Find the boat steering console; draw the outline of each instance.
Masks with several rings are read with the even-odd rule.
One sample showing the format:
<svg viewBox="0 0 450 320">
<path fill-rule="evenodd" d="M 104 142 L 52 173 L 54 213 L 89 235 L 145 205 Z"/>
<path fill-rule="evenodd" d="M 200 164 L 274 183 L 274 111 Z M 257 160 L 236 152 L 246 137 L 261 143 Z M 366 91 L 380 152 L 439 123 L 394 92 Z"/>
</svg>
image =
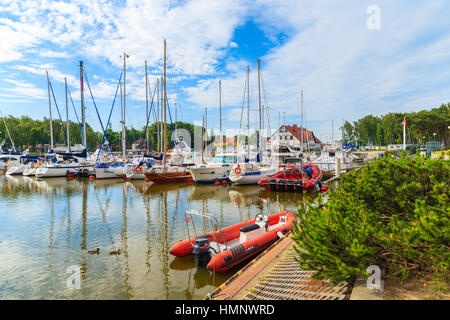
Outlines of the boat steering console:
<svg viewBox="0 0 450 320">
<path fill-rule="evenodd" d="M 268 217 L 262 214 L 257 214 L 255 217 L 255 224 L 259 225 L 262 229 L 263 226 L 267 232 L 267 229 L 268 231 L 269 221 Z"/>
</svg>

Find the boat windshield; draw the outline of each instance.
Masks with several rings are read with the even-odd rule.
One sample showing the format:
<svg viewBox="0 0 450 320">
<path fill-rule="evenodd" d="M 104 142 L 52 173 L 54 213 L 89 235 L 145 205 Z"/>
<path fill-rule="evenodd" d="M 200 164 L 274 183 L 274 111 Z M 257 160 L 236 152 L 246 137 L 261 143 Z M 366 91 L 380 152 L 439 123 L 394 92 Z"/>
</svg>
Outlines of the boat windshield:
<svg viewBox="0 0 450 320">
<path fill-rule="evenodd" d="M 237 163 L 238 161 L 237 156 L 233 155 L 227 155 L 229 156 L 221 155 L 219 156 L 215 156 L 211 161 L 211 163 Z"/>
</svg>

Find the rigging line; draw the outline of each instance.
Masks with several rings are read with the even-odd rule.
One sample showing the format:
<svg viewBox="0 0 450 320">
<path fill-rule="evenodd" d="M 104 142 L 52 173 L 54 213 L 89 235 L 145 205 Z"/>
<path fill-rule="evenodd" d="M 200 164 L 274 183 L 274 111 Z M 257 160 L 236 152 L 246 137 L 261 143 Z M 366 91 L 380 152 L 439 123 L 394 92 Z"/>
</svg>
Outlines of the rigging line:
<svg viewBox="0 0 450 320">
<path fill-rule="evenodd" d="M 173 81 L 169 81 L 169 90 L 171 86 L 174 89 L 177 103 L 178 109 L 180 112 L 180 120 L 182 117 L 182 109 L 180 103 L 180 102 L 177 91 L 178 91 L 177 82 L 174 80 Z M 171 69 L 170 71 L 171 79 L 174 79 L 174 74 Z"/>
<path fill-rule="evenodd" d="M 15 148 L 15 146 L 9 131 L 8 127 L 7 127 L 5 119 L 1 111 L 0 112 L 0 116 L 1 116 L 5 126 L 7 132 L 9 137 L 12 144 L 12 145 L 14 152 L 17 152 Z"/>
<path fill-rule="evenodd" d="M 155 84 L 155 88 L 152 97 L 150 107 L 148 114 L 145 116 L 147 116 L 147 120 L 144 132 L 146 132 L 147 131 L 150 118 L 150 116 L 152 112 L 154 104 L 154 99 L 157 87 L 157 84 Z M 141 144 L 140 153 L 142 150 L 142 146 Z M 147 151 L 148 153 L 148 150 Z"/>
<path fill-rule="evenodd" d="M 271 136 L 270 120 L 269 113 L 269 107 L 267 103 L 267 100 L 265 91 L 264 86 L 264 82 L 262 72 L 260 72 L 261 77 L 262 91 L 263 89 L 264 102 L 266 111 L 267 123 L 268 124 L 269 136 Z"/>
<path fill-rule="evenodd" d="M 105 141 L 106 131 L 103 125 L 103 123 L 99 114 L 98 109 L 95 102 L 92 92 L 85 69 L 83 70 L 84 78 L 85 80 L 88 85 L 89 91 L 98 117 L 100 124 L 102 128 L 103 136 L 102 142 L 101 144 L 99 154 L 98 152 L 96 163 L 98 160 L 98 158 L 101 152 L 104 141 Z M 106 138 L 107 145 L 112 155 L 112 152 L 108 139 Z M 117 89 L 116 92 L 117 94 Z"/>
<path fill-rule="evenodd" d="M 60 118 L 60 122 L 59 123 L 61 127 L 64 134 L 65 140 L 67 140 L 67 135 L 64 129 L 65 129 L 63 125 L 63 121 L 60 113 L 59 108 L 57 104 L 55 96 L 52 85 L 50 80 L 48 80 L 52 94 L 59 117 Z"/>
<path fill-rule="evenodd" d="M 166 98 L 167 108 L 168 110 L 171 124 L 172 134 L 174 133 L 174 129 L 171 115 L 169 101 L 168 103 L 167 95 Z M 176 148 L 177 146 L 176 137 L 175 139 L 174 137 L 174 142 Z"/>
<path fill-rule="evenodd" d="M 244 91 L 242 105 L 241 111 L 240 126 L 238 132 L 238 140 L 240 136 L 241 126 L 242 126 L 243 114 L 245 104 L 246 92 L 247 80 L 247 76 L 244 83 Z"/>
<path fill-rule="evenodd" d="M 93 101 L 94 106 L 96 110 L 97 115 L 101 126 L 102 127 L 102 131 L 105 132 L 105 130 L 103 124 L 103 123 L 99 114 L 98 109 L 95 102 L 90 85 L 88 79 L 87 75 L 85 70 L 83 71 L 84 75 L 84 79 L 85 79 L 88 86 L 92 101 Z"/>
<path fill-rule="evenodd" d="M 120 85 L 123 72 L 121 72 L 118 83 L 116 89 L 113 101 L 108 119 L 107 126 L 109 125 L 112 113 L 117 95 L 118 90 Z M 113 154 L 107 138 L 106 130 L 103 133 L 102 143 L 101 141 L 100 149 L 97 156 L 96 163 L 98 162 L 98 159 L 102 150 L 102 147 L 105 140 L 106 139 L 111 154 Z M 85 78 L 88 85 L 90 92 L 91 90 L 85 73 Z M 93 100 L 92 91 L 91 93 L 92 98 Z M 98 115 L 98 111 L 96 107 L 97 113 Z M 102 120 L 99 117 L 100 121 Z"/>
<path fill-rule="evenodd" d="M 76 116 L 77 121 L 81 132 L 82 140 L 83 138 L 83 133 L 82 126 L 79 119 L 76 109 L 74 105 L 73 99 L 72 99 L 69 87 L 67 87 L 68 92 L 69 96 L 70 99 L 73 107 L 74 112 Z M 87 151 L 89 152 L 88 148 L 86 146 Z"/>
</svg>

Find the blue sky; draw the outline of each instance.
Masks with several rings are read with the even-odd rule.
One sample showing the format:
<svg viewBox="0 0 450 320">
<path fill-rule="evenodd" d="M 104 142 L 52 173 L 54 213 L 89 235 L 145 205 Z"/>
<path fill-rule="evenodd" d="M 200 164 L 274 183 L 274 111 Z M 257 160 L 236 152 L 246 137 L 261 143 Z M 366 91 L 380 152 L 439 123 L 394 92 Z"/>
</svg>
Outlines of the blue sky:
<svg viewBox="0 0 450 320">
<path fill-rule="evenodd" d="M 238 129 L 247 64 L 251 70 L 251 128 L 256 126 L 257 93 L 256 60 L 261 59 L 264 87 L 272 129 L 278 126 L 280 112 L 285 114 L 286 124 L 300 123 L 300 90 L 304 90 L 307 124 L 324 141 L 330 140 L 332 119 L 336 136 L 343 119 L 353 121 L 367 114 L 381 115 L 390 112 L 407 112 L 433 108 L 450 101 L 450 26 L 448 19 L 450 4 L 446 1 L 372 1 L 358 0 L 334 1 L 302 0 L 211 1 L 201 0 L 179 1 L 39 1 L 1 0 L 0 5 L 0 109 L 3 114 L 24 115 L 41 119 L 49 113 L 45 73 L 48 69 L 60 109 L 64 107 L 64 78 L 67 77 L 74 102 L 79 111 L 80 98 L 78 62 L 83 59 L 97 105 L 105 123 L 112 103 L 116 84 L 122 68 L 121 52 L 126 51 L 129 55 L 127 73 L 127 127 L 142 128 L 145 124 L 145 100 L 144 61 L 148 60 L 151 89 L 162 69 L 163 38 L 167 38 L 168 66 L 168 92 L 174 118 L 176 104 L 178 120 L 193 122 L 200 121 L 204 108 L 208 107 L 208 126 L 219 127 L 218 81 L 222 79 L 224 127 Z M 366 10 L 371 4 L 380 7 L 380 29 L 368 29 L 366 22 L 370 15 Z M 98 131 L 101 127 L 87 92 L 87 120 Z M 119 129 L 120 105 L 118 100 L 111 120 L 113 128 Z M 74 112 L 70 110 L 70 120 L 75 120 Z"/>
</svg>

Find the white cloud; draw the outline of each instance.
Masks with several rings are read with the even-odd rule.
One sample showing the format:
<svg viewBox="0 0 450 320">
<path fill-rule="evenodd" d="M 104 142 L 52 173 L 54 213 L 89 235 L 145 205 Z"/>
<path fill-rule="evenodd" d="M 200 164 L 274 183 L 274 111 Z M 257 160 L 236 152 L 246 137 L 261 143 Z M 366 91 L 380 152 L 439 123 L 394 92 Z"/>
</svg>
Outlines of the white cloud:
<svg viewBox="0 0 450 320">
<path fill-rule="evenodd" d="M 412 109 L 416 103 L 427 107 L 447 98 L 450 50 L 449 25 L 443 12 L 449 11 L 445 1 L 428 2 L 414 5 L 405 0 L 396 2 L 380 0 L 382 30 L 372 31 L 366 28 L 368 2 L 357 0 L 342 2 L 311 0 L 298 1 L 294 0 L 224 1 L 193 0 L 181 2 L 149 0 L 145 1 L 131 0 L 125 2 L 91 1 L 74 0 L 69 2 L 53 1 L 3 1 L 0 10 L 8 18 L 0 18 L 0 33 L 2 40 L 0 51 L 0 63 L 15 61 L 13 69 L 42 76 L 47 69 L 51 77 L 61 83 L 66 76 L 71 87 L 78 88 L 79 80 L 76 71 L 70 75 L 58 63 L 64 59 L 87 58 L 87 71 L 95 98 L 112 101 L 123 60 L 118 56 L 125 50 L 130 56 L 127 62 L 127 97 L 130 107 L 142 108 L 145 97 L 144 60 L 148 60 L 151 92 L 162 68 L 163 38 L 167 39 L 168 72 L 169 78 L 168 90 L 171 95 L 178 84 L 185 80 L 198 80 L 194 86 L 192 81 L 182 92 L 189 107 L 198 110 L 211 109 L 211 117 L 215 117 L 218 106 L 218 80 L 222 79 L 224 113 L 230 122 L 241 107 L 247 63 L 251 64 L 251 109 L 257 109 L 256 61 L 246 61 L 229 56 L 230 49 L 246 50 L 245 39 L 233 39 L 236 29 L 252 19 L 274 45 L 261 57 L 265 92 L 276 124 L 279 110 L 285 112 L 290 121 L 299 120 L 300 102 L 300 90 L 304 89 L 307 121 L 320 131 L 328 131 L 331 118 L 338 122 L 343 118 L 354 120 L 369 113 L 378 114 Z M 90 74 L 93 63 L 103 70 L 107 77 L 96 71 Z M 77 100 L 80 94 L 73 89 L 72 96 Z"/>
<path fill-rule="evenodd" d="M 8 87 L 7 90 L 12 96 L 21 97 L 27 97 L 35 99 L 47 99 L 47 91 L 41 88 L 37 88 L 35 85 L 24 81 L 20 81 L 13 79 L 4 78 L 2 81 L 13 85 L 12 87 Z"/>
<path fill-rule="evenodd" d="M 42 57 L 59 58 L 67 58 L 71 56 L 68 52 L 58 52 L 50 50 L 45 50 L 47 51 L 42 51 L 38 54 Z"/>
</svg>

